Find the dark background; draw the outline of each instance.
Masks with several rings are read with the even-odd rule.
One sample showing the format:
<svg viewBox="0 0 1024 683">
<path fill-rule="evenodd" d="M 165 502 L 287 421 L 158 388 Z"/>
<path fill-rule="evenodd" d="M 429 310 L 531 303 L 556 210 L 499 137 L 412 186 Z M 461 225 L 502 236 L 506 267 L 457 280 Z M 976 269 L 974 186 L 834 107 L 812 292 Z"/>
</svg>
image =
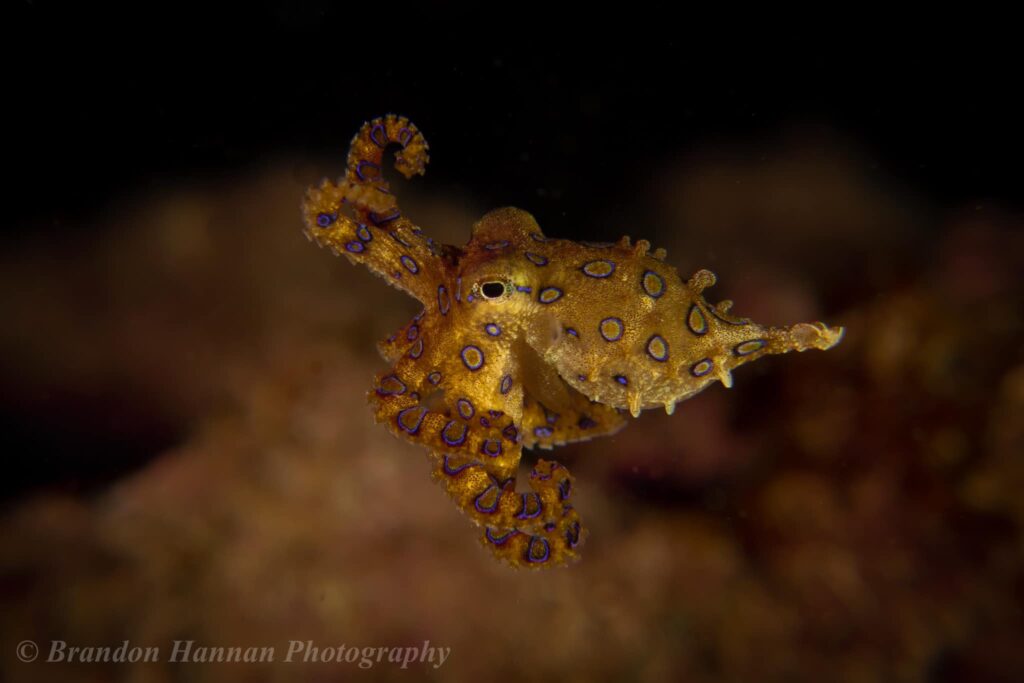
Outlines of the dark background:
<svg viewBox="0 0 1024 683">
<path fill-rule="evenodd" d="M 628 225 L 658 220 L 637 201 L 661 169 L 683 159 L 695 147 L 751 146 L 789 134 L 847 139 L 880 183 L 937 209 L 1020 205 L 1020 161 L 1024 154 L 1015 60 L 1003 57 L 998 39 L 982 47 L 959 40 L 928 47 L 904 44 L 890 50 L 865 37 L 838 46 L 828 34 L 809 40 L 709 32 L 698 19 L 611 16 L 600 31 L 585 30 L 575 21 L 488 21 L 482 30 L 462 28 L 424 9 L 385 10 L 316 3 L 258 4 L 236 13 L 159 8 L 135 14 L 43 2 L 15 4 L 5 23 L 6 180 L 3 237 L 9 247 L 31 239 L 90 239 L 91 226 L 126 199 L 166 187 L 197 186 L 284 158 L 340 159 L 352 134 L 368 118 L 391 111 L 407 115 L 425 132 L 433 150 L 428 176 L 416 183 L 428 193 L 463 193 L 484 206 L 527 205 L 540 221 L 566 237 L 613 239 Z M 182 438 L 181 428 L 144 410 L 135 415 L 131 397 L 31 396 L 12 390 L 5 394 L 3 426 L 9 448 L 33 453 L 4 478 L 5 499 L 42 484 L 92 489 Z M 52 411 L 73 408 L 79 428 L 50 429 Z M 113 413 L 131 416 L 111 427 L 102 417 Z"/>
<path fill-rule="evenodd" d="M 274 156 L 341 151 L 362 120 L 390 111 L 406 114 L 424 130 L 436 152 L 427 182 L 439 187 L 466 186 L 487 205 L 530 203 L 538 215 L 571 214 L 569 225 L 600 224 L 608 205 L 594 202 L 595 195 L 626 202 L 628 189 L 650 181 L 651 168 L 684 154 L 691 143 L 740 142 L 777 135 L 786 128 L 826 128 L 852 138 L 885 175 L 942 206 L 978 201 L 1020 202 L 1019 165 L 1024 152 L 1019 96 L 1019 57 L 997 36 L 983 32 L 921 44 L 905 39 L 888 43 L 851 25 L 785 35 L 767 31 L 748 35 L 702 19 L 657 15 L 586 17 L 600 28 L 585 28 L 572 17 L 562 23 L 546 12 L 534 23 L 526 10 L 518 17 L 481 17 L 475 30 L 456 10 L 362 8 L 328 3 L 257 3 L 238 13 L 159 11 L 139 16 L 44 3 L 22 3 L 7 26 L 5 94 L 7 121 L 6 161 L 14 176 L 7 191 L 8 227 L 27 217 L 78 217 L 137 188 L 231 172 Z"/>
</svg>

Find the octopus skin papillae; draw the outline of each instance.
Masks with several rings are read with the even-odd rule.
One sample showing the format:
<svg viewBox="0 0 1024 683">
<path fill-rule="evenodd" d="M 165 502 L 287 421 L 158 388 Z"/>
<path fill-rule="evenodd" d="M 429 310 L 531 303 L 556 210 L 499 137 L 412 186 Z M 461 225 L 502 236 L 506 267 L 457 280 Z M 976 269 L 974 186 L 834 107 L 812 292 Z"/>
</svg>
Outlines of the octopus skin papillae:
<svg viewBox="0 0 1024 683">
<path fill-rule="evenodd" d="M 685 281 L 646 240 L 598 244 L 546 237 L 531 214 L 516 208 L 501 208 L 484 215 L 475 225 L 465 247 L 437 244 L 401 212 L 381 169 L 386 148 L 396 147 L 395 167 L 406 177 L 424 173 L 429 148 L 421 132 L 405 117 L 390 115 L 365 123 L 351 143 L 345 177 L 308 190 L 302 209 L 308 238 L 359 263 L 423 303 L 423 311 L 378 346 L 391 368 L 377 375 L 368 396 L 377 419 L 399 437 L 427 448 L 435 476 L 461 510 L 483 529 L 481 540 L 496 556 L 514 566 L 536 568 L 561 565 L 578 558 L 585 533 L 578 512 L 570 503 L 574 479 L 563 465 L 540 459 L 528 477 L 529 492 L 516 491 L 517 472 L 523 448 L 547 448 L 615 433 L 645 408 L 662 407 L 671 415 L 676 405 L 717 381 L 730 388 L 734 368 L 769 354 L 830 348 L 840 341 L 844 330 L 817 322 L 769 328 L 730 314 L 731 302 L 709 303 L 701 293 L 716 282 L 714 274 L 702 269 Z"/>
</svg>

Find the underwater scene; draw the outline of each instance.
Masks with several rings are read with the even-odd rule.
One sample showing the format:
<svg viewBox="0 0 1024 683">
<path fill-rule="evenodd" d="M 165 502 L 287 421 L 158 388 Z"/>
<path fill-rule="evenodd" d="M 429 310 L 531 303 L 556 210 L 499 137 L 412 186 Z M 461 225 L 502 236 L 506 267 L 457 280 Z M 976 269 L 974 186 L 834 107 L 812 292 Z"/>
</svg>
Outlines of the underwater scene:
<svg viewBox="0 0 1024 683">
<path fill-rule="evenodd" d="M 1001 61 L 908 53 L 871 61 L 735 54 L 722 62 L 666 32 L 609 50 L 596 36 L 484 35 L 454 42 L 436 34 L 416 57 L 408 49 L 347 54 L 359 33 L 337 36 L 346 12 L 327 3 L 260 7 L 226 46 L 184 15 L 168 20 L 188 37 L 186 55 L 156 37 L 110 36 L 113 57 L 100 54 L 76 27 L 102 21 L 42 3 L 21 6 L 17 20 L 27 51 L 44 35 L 60 46 L 9 70 L 16 120 L 0 258 L 0 390 L 6 459 L 0 507 L 0 679 L 12 681 L 874 681 L 1012 681 L 1024 674 L 1024 219 L 1019 167 L 1024 141 Z"/>
</svg>

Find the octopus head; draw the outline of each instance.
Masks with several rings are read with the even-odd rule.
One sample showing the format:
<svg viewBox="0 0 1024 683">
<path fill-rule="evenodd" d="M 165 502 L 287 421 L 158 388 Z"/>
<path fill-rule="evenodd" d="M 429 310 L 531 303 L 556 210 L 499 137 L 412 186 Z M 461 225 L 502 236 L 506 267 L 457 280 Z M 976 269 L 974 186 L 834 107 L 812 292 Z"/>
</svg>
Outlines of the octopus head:
<svg viewBox="0 0 1024 683">
<path fill-rule="evenodd" d="M 454 286 L 463 293 L 470 317 L 483 325 L 494 323 L 504 329 L 521 329 L 529 323 L 536 309 L 538 266 L 525 257 L 526 246 L 537 236 L 543 237 L 534 218 L 527 212 L 511 207 L 490 212 L 474 225 L 471 241 L 459 260 L 458 279 Z"/>
</svg>

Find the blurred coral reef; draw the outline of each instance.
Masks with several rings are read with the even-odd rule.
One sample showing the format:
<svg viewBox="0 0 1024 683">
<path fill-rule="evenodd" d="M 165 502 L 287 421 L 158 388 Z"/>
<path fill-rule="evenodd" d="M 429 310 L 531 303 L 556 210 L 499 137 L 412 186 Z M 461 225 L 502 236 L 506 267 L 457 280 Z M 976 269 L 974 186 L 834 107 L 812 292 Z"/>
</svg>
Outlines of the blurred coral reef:
<svg viewBox="0 0 1024 683">
<path fill-rule="evenodd" d="M 628 231 L 664 247 L 684 277 L 704 266 L 720 276 L 710 299 L 734 298 L 737 312 L 774 323 L 820 318 L 848 329 L 837 349 L 765 360 L 739 371 L 732 391 L 717 385 L 682 405 L 673 417 L 648 412 L 615 437 L 567 447 L 556 454 L 578 475 L 577 504 L 592 530 L 580 563 L 566 570 L 519 574 L 491 560 L 474 530 L 430 479 L 425 455 L 375 425 L 363 398 L 380 361 L 374 345 L 415 313 L 414 304 L 367 273 L 306 243 L 299 230 L 298 201 L 321 169 L 298 166 L 134 200 L 78 240 L 50 241 L 44 234 L 2 257 L 0 296 L 7 320 L 0 344 L 5 403 L 41 415 L 54 430 L 133 430 L 132 423 L 168 426 L 171 446 L 88 488 L 37 487 L 8 501 L 2 520 L 0 648 L 3 680 L 235 681 L 429 678 L 437 680 L 1001 681 L 1024 670 L 1021 588 L 1024 584 L 1024 238 L 1019 219 L 982 206 L 947 214 L 879 188 L 864 166 L 839 147 L 789 144 L 759 153 L 696 155 L 652 191 L 651 218 Z M 87 665 L 25 665 L 6 655 L 23 639 L 81 644 L 166 644 L 182 638 L 218 645 L 277 645 L 305 638 L 324 645 L 438 645 L 453 648 L 444 668 L 356 670 L 352 664 Z M 414 196 L 404 200 L 410 216 L 434 236 L 459 245 L 484 207 Z M 569 228 L 540 220 L 547 234 L 561 237 Z"/>
</svg>

